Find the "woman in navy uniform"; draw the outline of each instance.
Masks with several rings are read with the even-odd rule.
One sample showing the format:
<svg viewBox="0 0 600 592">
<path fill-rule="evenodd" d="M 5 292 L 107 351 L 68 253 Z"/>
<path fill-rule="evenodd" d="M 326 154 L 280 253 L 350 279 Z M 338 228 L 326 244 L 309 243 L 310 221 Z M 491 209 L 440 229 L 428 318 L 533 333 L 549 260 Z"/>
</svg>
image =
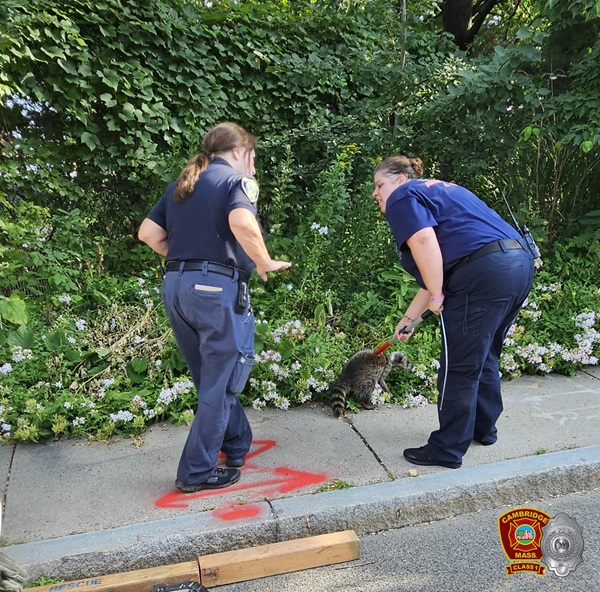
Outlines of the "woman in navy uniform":
<svg viewBox="0 0 600 592">
<path fill-rule="evenodd" d="M 434 179 L 422 179 L 423 165 L 421 159 L 394 155 L 382 161 L 375 170 L 373 196 L 387 219 L 395 238 L 402 267 L 415 278 L 420 288 L 394 331 L 397 338 L 404 342 L 413 333 L 403 334 L 399 332 L 428 309 L 439 315 L 443 309 L 444 340 L 438 377 L 438 407 L 439 429 L 432 432 L 425 446 L 404 450 L 405 459 L 414 464 L 460 468 L 463 457 L 473 440 L 485 445 L 493 444 L 497 439 L 496 422 L 503 409 L 499 365 L 503 342 L 532 286 L 534 265 L 532 255 L 518 232 L 471 192 L 460 186 Z"/>
<path fill-rule="evenodd" d="M 198 408 L 179 462 L 175 486 L 186 492 L 227 487 L 237 482 L 252 439 L 251 427 L 237 396 L 243 389 L 253 364 L 254 320 L 248 297 L 248 280 L 255 267 L 262 280 L 267 281 L 267 273 L 288 268 L 292 263 L 270 259 L 257 218 L 258 187 L 254 178 L 255 138 L 240 126 L 226 121 L 209 130 L 202 143 L 201 151 L 189 161 L 176 182 L 171 184 L 140 226 L 138 237 L 166 259 L 166 271 L 162 286 L 162 297 L 175 337 L 185 359 L 198 394 Z M 219 451 L 225 452 L 227 468 L 216 467 Z"/>
</svg>

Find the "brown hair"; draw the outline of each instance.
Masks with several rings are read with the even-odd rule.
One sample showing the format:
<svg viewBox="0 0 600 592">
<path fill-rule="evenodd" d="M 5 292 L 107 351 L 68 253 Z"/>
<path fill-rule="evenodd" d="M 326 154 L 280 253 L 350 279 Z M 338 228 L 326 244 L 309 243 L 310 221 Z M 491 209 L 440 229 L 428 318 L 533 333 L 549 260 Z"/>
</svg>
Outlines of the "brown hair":
<svg viewBox="0 0 600 592">
<path fill-rule="evenodd" d="M 375 173 L 380 172 L 387 176 L 396 176 L 403 174 L 410 179 L 417 179 L 422 177 L 424 169 L 422 160 L 419 158 L 409 158 L 402 155 L 386 157 L 375 169 Z"/>
<path fill-rule="evenodd" d="M 225 122 L 217 125 L 210 130 L 203 139 L 199 153 L 190 159 L 178 177 L 174 192 L 174 198 L 176 202 L 181 203 L 191 195 L 198 177 L 206 168 L 211 160 L 218 154 L 238 148 L 245 148 L 246 152 L 256 149 L 256 140 L 254 136 L 238 125 L 230 122 Z"/>
</svg>

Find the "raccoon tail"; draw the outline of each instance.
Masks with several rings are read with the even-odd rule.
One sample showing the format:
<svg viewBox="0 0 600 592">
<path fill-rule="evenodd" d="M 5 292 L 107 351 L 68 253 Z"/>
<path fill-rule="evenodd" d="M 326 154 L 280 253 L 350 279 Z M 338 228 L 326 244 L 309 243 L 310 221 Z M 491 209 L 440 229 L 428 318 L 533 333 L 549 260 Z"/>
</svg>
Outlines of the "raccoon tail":
<svg viewBox="0 0 600 592">
<path fill-rule="evenodd" d="M 331 405 L 334 416 L 338 418 L 344 415 L 346 410 L 347 388 L 338 383 L 333 386 L 331 393 Z"/>
</svg>

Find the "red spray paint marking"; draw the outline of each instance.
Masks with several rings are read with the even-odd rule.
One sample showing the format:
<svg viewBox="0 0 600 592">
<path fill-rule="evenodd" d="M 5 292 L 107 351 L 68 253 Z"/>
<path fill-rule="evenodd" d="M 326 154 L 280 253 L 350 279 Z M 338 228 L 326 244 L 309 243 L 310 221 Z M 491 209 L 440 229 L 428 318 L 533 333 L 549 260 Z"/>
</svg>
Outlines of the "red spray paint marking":
<svg viewBox="0 0 600 592">
<path fill-rule="evenodd" d="M 205 490 L 190 494 L 177 491 L 172 492 L 158 499 L 154 504 L 160 508 L 187 508 L 189 501 L 217 495 L 225 492 L 248 492 L 263 496 L 278 493 L 288 493 L 301 488 L 322 483 L 327 479 L 326 475 L 305 472 L 283 467 L 270 469 L 246 462 L 245 468 L 268 474 L 271 478 L 258 482 L 234 485 L 225 489 L 213 490 Z M 229 520 L 252 517 L 260 514 L 260 507 L 253 504 L 244 504 L 234 508 L 230 507 L 220 508 L 212 512 L 214 515 L 225 520 Z M 251 443 L 259 446 L 244 457 L 248 460 L 273 448 L 277 443 L 273 440 L 256 440 Z"/>
<path fill-rule="evenodd" d="M 267 487 L 270 491 L 274 491 L 282 493 L 288 493 L 297 489 L 321 483 L 326 480 L 326 476 L 321 474 L 315 474 L 298 471 L 287 468 L 279 468 L 275 469 L 262 469 L 272 473 L 279 478 L 252 483 L 231 486 L 226 488 L 226 492 L 239 492 L 259 488 L 263 488 Z M 218 495 L 225 490 L 216 490 L 205 490 L 193 493 L 172 492 L 162 497 L 154 503 L 157 507 L 168 508 L 188 508 L 188 501 Z"/>
<path fill-rule="evenodd" d="M 276 441 L 272 440 L 253 440 L 251 444 L 260 446 L 257 449 L 250 452 L 245 456 L 246 461 L 254 457 L 267 451 L 276 446 Z M 219 453 L 219 458 L 225 458 L 225 455 L 223 453 Z"/>
<path fill-rule="evenodd" d="M 223 520 L 236 520 L 246 518 L 251 518 L 257 516 L 261 513 L 261 507 L 255 504 L 246 504 L 234 507 L 224 507 L 213 511 L 214 516 Z"/>
</svg>

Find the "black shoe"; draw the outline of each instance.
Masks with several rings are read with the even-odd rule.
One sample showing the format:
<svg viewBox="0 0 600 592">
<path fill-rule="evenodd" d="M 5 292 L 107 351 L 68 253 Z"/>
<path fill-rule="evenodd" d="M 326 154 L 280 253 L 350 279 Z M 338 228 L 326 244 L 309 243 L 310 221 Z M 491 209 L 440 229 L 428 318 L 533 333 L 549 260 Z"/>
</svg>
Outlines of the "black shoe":
<svg viewBox="0 0 600 592">
<path fill-rule="evenodd" d="M 234 459 L 227 456 L 226 461 L 226 466 L 229 467 L 240 468 L 244 466 L 245 465 L 245 461 L 244 457 Z"/>
<path fill-rule="evenodd" d="M 442 461 L 436 459 L 431 455 L 427 446 L 425 446 L 418 448 L 413 448 L 405 449 L 403 454 L 404 454 L 405 459 L 414 464 L 424 466 L 439 466 L 447 468 L 454 468 L 452 469 L 460 468 L 462 463 L 460 462 L 455 463 Z"/>
<path fill-rule="evenodd" d="M 475 438 L 474 440 L 480 444 L 484 446 L 489 446 L 494 444 L 497 440 L 490 441 L 480 440 L 479 440 Z"/>
<path fill-rule="evenodd" d="M 182 483 L 181 481 L 176 481 L 176 487 L 183 492 L 190 493 L 205 490 L 225 488 L 234 484 L 240 479 L 241 473 L 238 469 L 228 468 L 216 468 L 214 475 L 204 482 L 190 485 Z"/>
</svg>

